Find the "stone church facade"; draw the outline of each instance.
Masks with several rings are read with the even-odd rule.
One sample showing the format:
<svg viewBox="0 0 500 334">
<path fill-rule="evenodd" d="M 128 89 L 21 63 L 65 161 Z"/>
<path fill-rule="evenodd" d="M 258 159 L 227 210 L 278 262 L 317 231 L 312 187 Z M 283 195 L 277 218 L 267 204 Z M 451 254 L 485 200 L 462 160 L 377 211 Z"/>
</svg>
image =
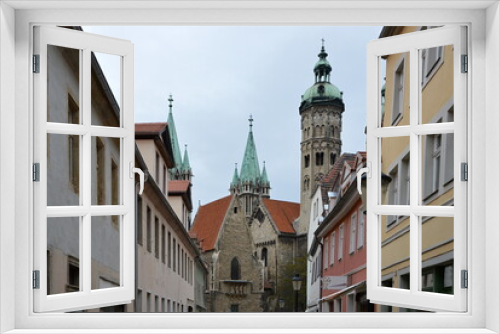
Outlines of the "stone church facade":
<svg viewBox="0 0 500 334">
<path fill-rule="evenodd" d="M 306 235 L 298 233 L 295 228 L 300 212 L 298 203 L 275 200 L 270 198 L 270 184 L 265 166 L 261 170 L 258 161 L 257 152 L 252 130 L 252 119 L 250 119 L 250 129 L 240 173 L 236 167 L 230 187 L 230 195 L 199 207 L 190 236 L 196 239 L 202 250 L 202 257 L 208 267 L 208 310 L 214 312 L 252 312 L 293 311 L 293 295 L 291 277 L 298 271 L 305 275 Z M 281 309 L 278 302 L 281 299 L 285 300 L 285 307 Z M 301 297 L 300 307 L 302 310 L 305 302 Z"/>
<path fill-rule="evenodd" d="M 342 114 L 345 109 L 343 101 L 343 92 L 330 82 L 331 66 L 327 59 L 328 55 L 323 45 L 318 55 L 319 59 L 314 68 L 315 83 L 303 93 L 299 111 L 301 118 L 301 192 L 301 202 L 300 222 L 301 232 L 306 232 L 310 217 L 311 199 L 322 179 L 331 170 L 341 153 Z"/>
</svg>

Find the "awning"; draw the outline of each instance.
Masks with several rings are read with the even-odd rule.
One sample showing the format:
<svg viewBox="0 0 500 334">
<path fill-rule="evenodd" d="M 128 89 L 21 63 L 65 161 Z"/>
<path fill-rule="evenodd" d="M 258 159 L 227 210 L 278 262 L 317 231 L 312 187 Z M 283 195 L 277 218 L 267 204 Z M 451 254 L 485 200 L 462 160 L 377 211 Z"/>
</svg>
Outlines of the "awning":
<svg viewBox="0 0 500 334">
<path fill-rule="evenodd" d="M 362 281 L 336 292 L 320 299 L 320 301 L 325 301 L 334 299 L 337 297 L 347 293 L 357 288 L 366 287 L 366 281 Z"/>
</svg>

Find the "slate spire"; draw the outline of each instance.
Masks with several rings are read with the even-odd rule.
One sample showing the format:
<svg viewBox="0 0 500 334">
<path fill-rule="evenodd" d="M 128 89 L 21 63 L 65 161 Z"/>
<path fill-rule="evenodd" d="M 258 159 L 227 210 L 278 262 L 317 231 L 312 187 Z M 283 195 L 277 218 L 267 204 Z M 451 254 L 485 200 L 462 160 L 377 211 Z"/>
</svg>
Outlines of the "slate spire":
<svg viewBox="0 0 500 334">
<path fill-rule="evenodd" d="M 178 138 L 174 121 L 172 109 L 172 102 L 174 101 L 171 94 L 170 94 L 168 99 L 169 103 L 169 112 L 167 121 L 168 125 L 169 134 L 171 139 L 172 145 L 173 155 L 175 167 L 171 169 L 172 175 L 176 175 L 177 172 L 181 173 L 182 169 L 183 162 L 181 156 Z"/>
<path fill-rule="evenodd" d="M 231 189 L 234 189 L 238 187 L 240 183 L 240 179 L 238 175 L 238 172 L 237 163 L 235 163 L 235 168 L 232 180 L 230 186 Z"/>
<path fill-rule="evenodd" d="M 249 123 L 249 130 L 246 147 L 241 168 L 240 179 L 242 183 L 252 183 L 255 185 L 259 183 L 260 177 L 260 171 L 256 148 L 255 144 L 252 130 L 253 124 L 253 119 L 250 114 Z"/>
</svg>

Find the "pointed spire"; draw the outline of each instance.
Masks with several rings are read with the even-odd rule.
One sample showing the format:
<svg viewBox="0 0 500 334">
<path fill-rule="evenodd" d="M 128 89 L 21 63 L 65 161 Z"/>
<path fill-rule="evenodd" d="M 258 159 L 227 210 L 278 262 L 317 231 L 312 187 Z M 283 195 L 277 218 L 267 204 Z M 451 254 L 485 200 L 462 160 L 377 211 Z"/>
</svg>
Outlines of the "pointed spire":
<svg viewBox="0 0 500 334">
<path fill-rule="evenodd" d="M 249 121 L 250 125 L 246 148 L 244 155 L 241 169 L 240 178 L 241 182 L 252 182 L 255 184 L 257 184 L 260 177 L 260 170 L 258 161 L 257 152 L 253 136 L 252 127 L 253 117 L 250 115 Z"/>
<path fill-rule="evenodd" d="M 265 163 L 265 161 L 263 161 L 263 168 L 261 176 L 261 182 L 263 186 L 269 186 L 270 183 L 268 178 Z"/>
<path fill-rule="evenodd" d="M 167 121 L 169 133 L 171 140 L 172 145 L 173 155 L 175 166 L 172 170 L 174 175 L 176 171 L 180 171 L 182 167 L 182 162 L 179 144 L 172 110 L 172 102 L 174 101 L 171 94 L 170 94 L 168 99 L 169 103 L 169 112 Z"/>
<path fill-rule="evenodd" d="M 237 163 L 235 163 L 235 168 L 231 184 L 231 188 L 234 188 L 238 186 L 240 182 L 239 175 L 238 177 L 238 172 Z"/>
<path fill-rule="evenodd" d="M 183 172 L 187 172 L 191 170 L 191 168 L 188 154 L 187 145 L 186 143 L 185 147 L 184 154 L 183 158 L 182 167 Z"/>
</svg>

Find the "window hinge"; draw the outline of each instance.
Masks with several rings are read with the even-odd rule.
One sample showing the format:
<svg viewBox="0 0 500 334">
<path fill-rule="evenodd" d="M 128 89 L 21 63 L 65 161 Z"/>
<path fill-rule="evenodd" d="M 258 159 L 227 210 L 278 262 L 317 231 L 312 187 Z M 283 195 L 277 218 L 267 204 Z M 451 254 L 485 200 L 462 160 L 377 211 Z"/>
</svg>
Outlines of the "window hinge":
<svg viewBox="0 0 500 334">
<path fill-rule="evenodd" d="M 461 163 L 461 181 L 468 181 L 468 164 L 466 163 Z"/>
<path fill-rule="evenodd" d="M 466 270 L 462 270 L 461 273 L 461 288 L 463 289 L 467 289 L 468 287 L 468 271 Z"/>
<path fill-rule="evenodd" d="M 40 73 L 40 55 L 38 54 L 34 54 L 33 57 L 33 73 Z"/>
<path fill-rule="evenodd" d="M 38 163 L 34 163 L 32 173 L 33 173 L 32 177 L 33 181 L 38 182 L 40 181 L 40 164 Z"/>
<path fill-rule="evenodd" d="M 461 73 L 468 73 L 468 56 L 464 54 L 462 54 L 461 57 Z"/>
<path fill-rule="evenodd" d="M 32 287 L 34 289 L 40 289 L 40 271 L 38 270 L 34 270 L 32 280 L 33 280 Z"/>
</svg>

